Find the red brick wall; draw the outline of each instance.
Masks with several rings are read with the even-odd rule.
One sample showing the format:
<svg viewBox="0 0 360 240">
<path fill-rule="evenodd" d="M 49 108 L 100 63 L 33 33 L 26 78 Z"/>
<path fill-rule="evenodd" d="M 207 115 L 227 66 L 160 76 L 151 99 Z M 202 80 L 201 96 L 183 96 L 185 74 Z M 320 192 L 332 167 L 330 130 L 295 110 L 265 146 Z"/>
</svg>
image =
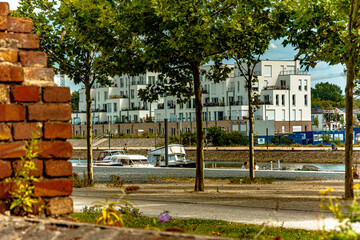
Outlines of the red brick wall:
<svg viewBox="0 0 360 240">
<path fill-rule="evenodd" d="M 72 173 L 72 164 L 66 160 L 72 156 L 72 145 L 65 140 L 72 137 L 72 129 L 69 122 L 71 118 L 70 95 L 70 89 L 66 87 L 57 87 L 53 80 L 54 76 L 54 70 L 47 67 L 47 54 L 35 50 L 39 48 L 39 38 L 36 34 L 32 34 L 33 24 L 31 19 L 9 17 L 9 3 L 0 2 L 0 190 L 0 212 L 6 211 L 9 207 L 6 199 L 10 197 L 9 190 L 13 188 L 14 184 L 5 182 L 5 178 L 13 177 L 20 166 L 20 157 L 24 156 L 25 150 L 25 141 L 32 137 L 32 133 L 40 124 L 38 146 L 40 151 L 38 158 L 34 160 L 38 170 L 32 172 L 40 181 L 35 184 L 34 197 L 41 197 L 45 205 L 46 215 L 61 215 L 71 213 L 73 209 L 72 199 L 68 197 L 72 192 L 72 181 L 70 177 Z"/>
</svg>

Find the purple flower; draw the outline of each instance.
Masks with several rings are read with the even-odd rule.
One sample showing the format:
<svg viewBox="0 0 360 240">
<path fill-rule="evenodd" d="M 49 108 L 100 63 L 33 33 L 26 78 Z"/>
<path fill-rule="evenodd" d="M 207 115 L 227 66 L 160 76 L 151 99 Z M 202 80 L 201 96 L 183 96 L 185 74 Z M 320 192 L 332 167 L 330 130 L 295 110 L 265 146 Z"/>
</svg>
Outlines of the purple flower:
<svg viewBox="0 0 360 240">
<path fill-rule="evenodd" d="M 164 223 L 169 221 L 170 217 L 169 213 L 167 212 L 166 212 L 162 214 L 158 217 L 158 221 L 161 223 Z"/>
</svg>

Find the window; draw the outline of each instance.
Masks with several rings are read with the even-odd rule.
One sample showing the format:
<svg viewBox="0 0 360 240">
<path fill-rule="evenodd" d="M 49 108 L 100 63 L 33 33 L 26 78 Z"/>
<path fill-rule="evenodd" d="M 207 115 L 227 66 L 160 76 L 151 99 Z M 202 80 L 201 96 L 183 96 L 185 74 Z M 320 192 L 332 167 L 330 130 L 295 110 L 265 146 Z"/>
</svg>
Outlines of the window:
<svg viewBox="0 0 360 240">
<path fill-rule="evenodd" d="M 285 121 L 285 110 L 283 108 L 282 113 L 282 121 Z"/>
<path fill-rule="evenodd" d="M 304 91 L 307 91 L 307 80 L 304 80 Z"/>
<path fill-rule="evenodd" d="M 298 90 L 301 91 L 302 89 L 302 80 L 298 80 Z"/>
<path fill-rule="evenodd" d="M 130 134 L 130 129 L 126 129 L 126 134 Z"/>
<path fill-rule="evenodd" d="M 266 80 L 264 80 L 264 88 L 266 89 L 268 86 L 268 81 Z"/>
<path fill-rule="evenodd" d="M 296 104 L 296 96 L 294 93 L 292 96 L 292 105 L 295 106 Z"/>
<path fill-rule="evenodd" d="M 122 78 L 120 78 L 120 87 L 124 87 L 124 79 Z"/>
<path fill-rule="evenodd" d="M 100 92 L 98 92 L 98 101 L 100 101 Z"/>
<path fill-rule="evenodd" d="M 264 95 L 264 103 L 266 104 L 270 104 L 270 96 L 268 95 Z"/>
<path fill-rule="evenodd" d="M 148 84 L 155 84 L 155 76 L 149 76 L 148 79 Z"/>
<path fill-rule="evenodd" d="M 107 112 L 109 112 L 110 114 L 111 110 L 111 103 L 108 103 L 107 106 Z"/>
<path fill-rule="evenodd" d="M 293 118 L 292 116 L 294 122 L 295 120 L 296 122 L 296 110 L 294 108 L 293 113 Z"/>
<path fill-rule="evenodd" d="M 282 95 L 282 106 L 285 106 L 285 95 Z"/>
<path fill-rule="evenodd" d="M 135 98 L 134 97 L 134 90 L 131 90 L 131 94 L 130 92 L 131 96 L 131 99 Z"/>
<path fill-rule="evenodd" d="M 286 81 L 285 80 L 281 80 L 280 82 L 281 86 L 281 89 L 286 89 Z"/>
<path fill-rule="evenodd" d="M 134 115 L 134 121 L 137 122 L 138 120 L 138 115 Z"/>
<path fill-rule="evenodd" d="M 176 135 L 176 129 L 175 128 L 171 128 L 171 134 L 172 136 Z"/>
<path fill-rule="evenodd" d="M 279 95 L 276 95 L 276 105 L 279 106 Z"/>
<path fill-rule="evenodd" d="M 280 75 L 283 75 L 284 73 L 284 65 L 281 65 L 280 68 Z"/>
<path fill-rule="evenodd" d="M 104 100 L 107 100 L 108 98 L 108 92 L 104 92 Z"/>
<path fill-rule="evenodd" d="M 113 103 L 113 108 L 114 112 L 117 112 L 117 103 Z"/>
<path fill-rule="evenodd" d="M 308 98 L 307 100 L 308 95 L 304 95 L 304 105 L 307 106 L 308 106 Z"/>
<path fill-rule="evenodd" d="M 264 68 L 264 77 L 272 77 L 272 66 L 270 65 L 265 65 Z"/>
<path fill-rule="evenodd" d="M 298 112 L 298 121 L 302 121 L 302 111 L 301 108 Z"/>
<path fill-rule="evenodd" d="M 282 133 L 285 133 L 285 126 L 282 126 Z"/>
</svg>

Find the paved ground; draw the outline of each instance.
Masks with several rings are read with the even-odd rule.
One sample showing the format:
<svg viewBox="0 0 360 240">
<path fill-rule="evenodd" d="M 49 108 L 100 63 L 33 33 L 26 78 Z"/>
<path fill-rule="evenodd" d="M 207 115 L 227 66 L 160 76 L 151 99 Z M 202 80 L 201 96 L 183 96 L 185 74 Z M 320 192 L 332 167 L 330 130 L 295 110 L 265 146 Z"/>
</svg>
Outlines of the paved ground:
<svg viewBox="0 0 360 240">
<path fill-rule="evenodd" d="M 272 184 L 248 185 L 229 184 L 228 181 L 207 181 L 205 184 L 206 188 L 205 192 L 193 192 L 194 182 L 174 182 L 168 183 L 162 182 L 135 184 L 141 188 L 137 193 L 130 194 L 128 197 L 134 201 L 134 205 L 145 215 L 152 216 L 157 216 L 164 211 L 170 211 L 171 216 L 181 218 L 219 219 L 228 221 L 259 224 L 265 223 L 292 228 L 316 229 L 322 229 L 325 223 L 326 229 L 331 229 L 335 227 L 337 223 L 328 212 L 325 215 L 325 220 L 321 219 L 319 208 L 319 190 L 329 187 L 334 187 L 334 196 L 341 197 L 344 192 L 343 180 L 278 180 Z M 106 186 L 105 184 L 99 184 L 92 188 L 74 189 L 72 197 L 74 201 L 75 211 L 80 211 L 83 206 L 91 206 L 92 201 L 103 200 L 107 196 L 120 192 L 119 189 Z"/>
</svg>

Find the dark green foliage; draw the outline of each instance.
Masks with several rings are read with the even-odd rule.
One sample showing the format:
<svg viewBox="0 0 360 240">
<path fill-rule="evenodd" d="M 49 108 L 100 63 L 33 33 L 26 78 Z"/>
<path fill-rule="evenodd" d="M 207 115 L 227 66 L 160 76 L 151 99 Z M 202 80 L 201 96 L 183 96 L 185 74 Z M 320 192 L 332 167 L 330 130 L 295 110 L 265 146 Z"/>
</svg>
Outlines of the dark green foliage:
<svg viewBox="0 0 360 240">
<path fill-rule="evenodd" d="M 192 144 L 190 145 L 196 144 L 197 140 L 196 137 L 196 133 L 191 131 L 187 131 L 189 132 L 182 132 L 181 134 L 182 144 L 184 145 L 188 145 Z"/>
<path fill-rule="evenodd" d="M 327 82 L 323 82 L 321 83 L 317 83 L 315 86 L 315 88 L 312 88 L 311 93 L 312 99 L 318 98 L 323 100 L 327 100 L 335 102 L 341 102 L 339 101 L 343 100 L 342 91 L 340 87 L 338 85 Z"/>
<path fill-rule="evenodd" d="M 294 143 L 294 139 L 292 137 L 288 136 L 282 136 L 281 141 L 284 145 L 290 145 Z"/>
<path fill-rule="evenodd" d="M 248 141 L 247 137 L 243 134 L 235 131 L 227 132 L 221 129 L 220 127 L 215 126 L 207 129 L 207 138 L 209 139 L 213 146 L 237 146 L 239 145 L 243 146 L 247 145 L 249 141 Z"/>
<path fill-rule="evenodd" d="M 74 91 L 74 93 L 73 91 L 71 95 L 71 99 L 70 103 L 72 107 L 72 111 L 78 110 L 79 104 L 79 93 L 78 91 Z"/>
</svg>

